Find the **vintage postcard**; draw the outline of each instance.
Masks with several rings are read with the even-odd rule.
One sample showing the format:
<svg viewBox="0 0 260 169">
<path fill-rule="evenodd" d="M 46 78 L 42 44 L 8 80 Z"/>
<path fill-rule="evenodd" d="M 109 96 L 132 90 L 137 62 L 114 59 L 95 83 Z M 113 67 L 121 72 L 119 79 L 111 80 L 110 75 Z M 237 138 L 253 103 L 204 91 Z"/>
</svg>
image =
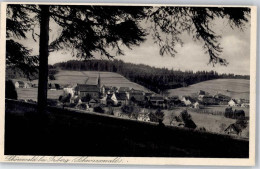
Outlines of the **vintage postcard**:
<svg viewBox="0 0 260 169">
<path fill-rule="evenodd" d="M 1 25 L 0 66 L 2 91 L 0 95 L 0 139 L 0 160 L 4 162 L 49 163 L 121 164 L 154 165 L 204 165 L 247 166 L 255 165 L 256 64 L 256 6 L 210 6 L 129 4 L 15 3 L 3 2 L 1 6 Z"/>
</svg>

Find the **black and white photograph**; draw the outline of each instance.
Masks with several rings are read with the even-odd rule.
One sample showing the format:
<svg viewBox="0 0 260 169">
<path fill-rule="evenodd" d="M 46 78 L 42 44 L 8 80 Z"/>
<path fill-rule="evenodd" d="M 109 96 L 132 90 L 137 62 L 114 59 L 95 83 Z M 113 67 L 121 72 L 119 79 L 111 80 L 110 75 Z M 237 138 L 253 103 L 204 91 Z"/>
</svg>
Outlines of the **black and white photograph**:
<svg viewBox="0 0 260 169">
<path fill-rule="evenodd" d="M 1 94 L 1 117 L 2 145 L 1 161 L 10 162 L 49 163 L 127 164 L 177 164 L 188 165 L 195 164 L 222 165 L 254 165 L 255 149 L 255 120 L 256 102 L 255 98 L 256 74 L 256 8 L 252 6 L 202 6 L 114 4 L 87 4 L 1 3 L 1 46 L 3 50 L 1 57 L 4 61 L 1 76 L 1 83 L 5 92 Z"/>
</svg>

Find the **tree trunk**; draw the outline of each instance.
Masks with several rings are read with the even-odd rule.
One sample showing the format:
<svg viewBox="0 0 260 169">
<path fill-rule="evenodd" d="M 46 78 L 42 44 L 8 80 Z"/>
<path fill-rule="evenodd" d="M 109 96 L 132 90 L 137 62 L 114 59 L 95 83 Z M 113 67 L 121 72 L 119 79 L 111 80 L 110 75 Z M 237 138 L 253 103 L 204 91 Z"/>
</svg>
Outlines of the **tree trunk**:
<svg viewBox="0 0 260 169">
<path fill-rule="evenodd" d="M 48 59 L 49 51 L 48 53 L 49 37 L 49 19 L 50 21 L 49 12 L 49 6 L 47 5 L 40 5 L 41 12 L 40 13 L 40 36 L 39 55 L 39 75 L 38 94 L 38 113 L 45 113 L 47 109 L 47 104 L 48 76 Z"/>
</svg>

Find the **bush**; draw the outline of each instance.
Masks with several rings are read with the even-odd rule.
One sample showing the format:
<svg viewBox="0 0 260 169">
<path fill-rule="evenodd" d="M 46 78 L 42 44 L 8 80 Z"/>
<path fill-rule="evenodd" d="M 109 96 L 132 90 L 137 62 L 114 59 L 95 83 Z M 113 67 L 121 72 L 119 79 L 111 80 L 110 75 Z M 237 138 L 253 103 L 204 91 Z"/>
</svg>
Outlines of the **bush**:
<svg viewBox="0 0 260 169">
<path fill-rule="evenodd" d="M 100 113 L 104 113 L 104 109 L 103 111 L 102 107 L 98 106 L 96 107 L 94 107 L 93 111 L 94 109 L 94 112 Z"/>
<path fill-rule="evenodd" d="M 188 114 L 187 110 L 185 110 L 180 113 L 182 114 L 180 114 L 182 119 L 184 123 L 184 127 L 192 129 L 195 129 L 197 127 L 193 120 L 192 119 L 191 115 L 189 114 Z"/>
<path fill-rule="evenodd" d="M 64 94 L 59 97 L 59 101 L 63 103 L 67 103 L 70 102 L 71 96 L 71 95 L 69 92 L 68 94 Z"/>
<path fill-rule="evenodd" d="M 18 96 L 16 91 L 15 86 L 11 80 L 9 80 L 5 82 L 5 88 L 6 86 L 5 93 L 5 98 L 17 100 Z"/>
<path fill-rule="evenodd" d="M 49 75 L 49 80 L 56 80 L 54 75 L 50 74 L 52 75 Z"/>
<path fill-rule="evenodd" d="M 77 105 L 74 103 L 63 103 L 65 104 L 62 106 L 66 107 L 73 108 Z"/>
</svg>

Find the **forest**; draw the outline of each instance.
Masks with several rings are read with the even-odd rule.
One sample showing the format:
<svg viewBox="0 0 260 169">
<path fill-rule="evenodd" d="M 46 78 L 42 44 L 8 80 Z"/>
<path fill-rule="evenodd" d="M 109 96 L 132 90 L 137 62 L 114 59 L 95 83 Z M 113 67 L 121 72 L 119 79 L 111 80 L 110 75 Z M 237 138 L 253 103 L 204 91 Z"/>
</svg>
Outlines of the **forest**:
<svg viewBox="0 0 260 169">
<path fill-rule="evenodd" d="M 139 84 L 157 93 L 162 93 L 168 89 L 172 89 L 181 87 L 185 87 L 193 84 L 208 80 L 216 79 L 220 78 L 241 79 L 248 79 L 251 77 L 247 75 L 224 74 L 220 74 L 215 71 L 199 71 L 195 72 L 191 71 L 184 71 L 176 70 L 172 69 L 170 70 L 166 68 L 160 68 L 152 67 L 147 65 L 141 64 L 126 63 L 121 60 L 113 59 L 115 60 L 100 60 L 92 59 L 84 61 L 74 60 L 69 60 L 71 61 L 57 63 L 49 67 L 56 69 L 68 70 L 87 71 L 105 71 L 118 73 L 125 77 L 131 81 Z"/>
</svg>

